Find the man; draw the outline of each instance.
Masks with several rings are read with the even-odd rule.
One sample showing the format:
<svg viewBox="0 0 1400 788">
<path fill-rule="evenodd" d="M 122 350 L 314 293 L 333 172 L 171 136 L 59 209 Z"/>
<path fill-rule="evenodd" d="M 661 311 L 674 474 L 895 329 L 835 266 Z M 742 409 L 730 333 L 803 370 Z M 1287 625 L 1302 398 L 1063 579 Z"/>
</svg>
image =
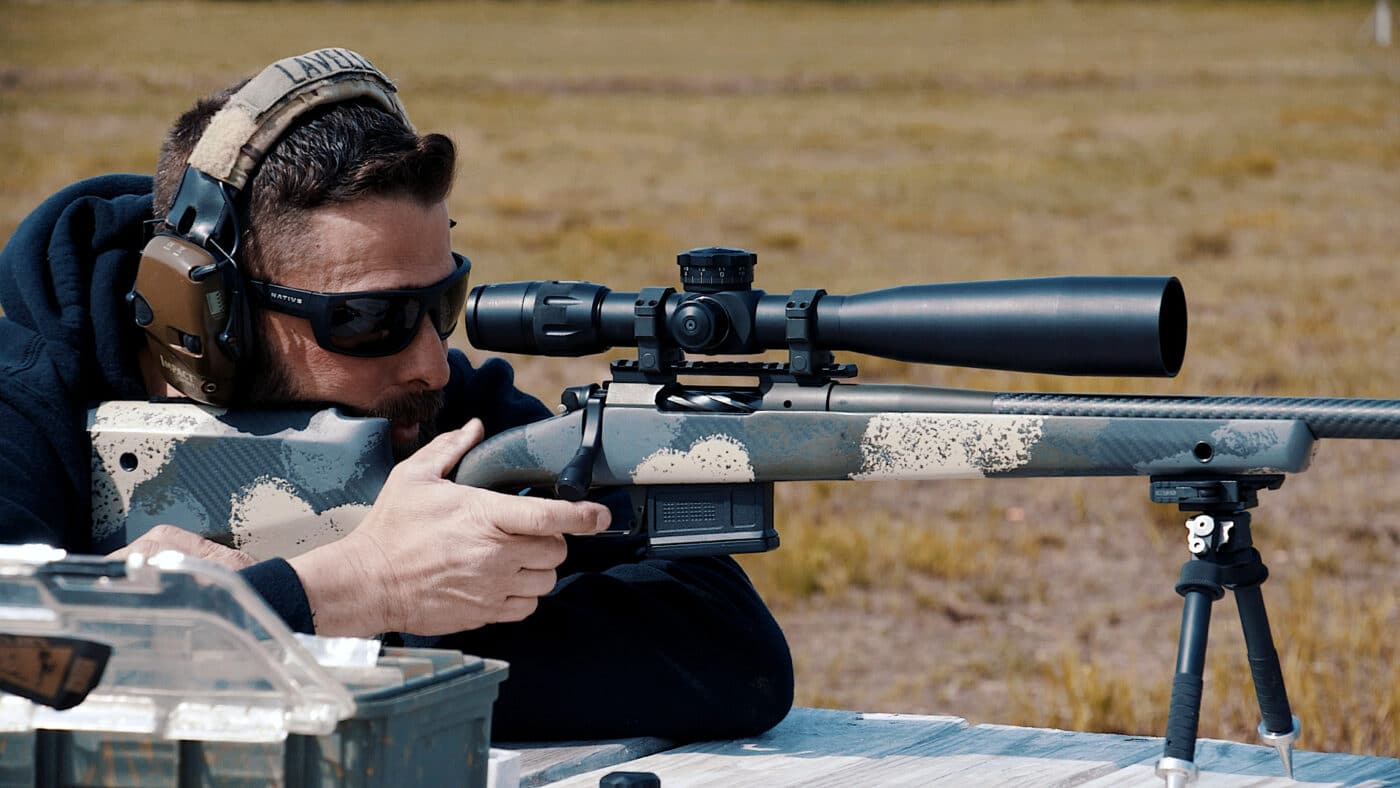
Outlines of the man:
<svg viewBox="0 0 1400 788">
<path fill-rule="evenodd" d="M 754 734 L 778 722 L 791 705 L 792 667 L 782 634 L 738 566 L 729 559 L 641 560 L 638 544 L 588 539 L 626 509 L 504 495 L 454 484 L 444 477 L 482 437 L 549 415 L 544 405 L 513 388 L 510 366 L 497 359 L 476 368 L 445 342 L 457 317 L 435 300 L 465 274 L 451 250 L 446 198 L 455 172 L 455 148 L 446 136 L 416 134 L 403 117 L 369 101 L 351 99 L 299 114 L 261 159 L 238 199 L 245 217 L 235 261 L 252 303 L 251 366 L 238 372 L 235 405 L 253 407 L 292 403 L 335 403 L 350 412 L 388 418 L 399 462 L 357 530 L 298 557 L 260 562 L 171 525 L 154 529 L 126 550 L 177 549 L 234 567 L 294 629 L 328 635 L 388 635 L 412 645 L 450 647 L 512 663 L 494 714 L 497 739 L 558 739 L 648 735 L 690 739 Z M 180 395 L 163 363 L 146 343 L 128 302 L 150 219 L 167 217 L 196 146 L 238 85 L 198 103 L 171 127 L 154 178 L 109 176 L 75 184 L 46 201 L 20 227 L 0 255 L 0 524 L 0 542 L 46 542 L 79 552 L 91 551 L 90 450 L 83 414 L 97 401 Z M 417 305 L 416 316 L 390 324 L 365 311 L 362 322 L 332 335 L 323 316 L 278 305 L 270 292 L 310 303 L 335 303 L 337 294 L 355 293 L 371 304 Z"/>
</svg>

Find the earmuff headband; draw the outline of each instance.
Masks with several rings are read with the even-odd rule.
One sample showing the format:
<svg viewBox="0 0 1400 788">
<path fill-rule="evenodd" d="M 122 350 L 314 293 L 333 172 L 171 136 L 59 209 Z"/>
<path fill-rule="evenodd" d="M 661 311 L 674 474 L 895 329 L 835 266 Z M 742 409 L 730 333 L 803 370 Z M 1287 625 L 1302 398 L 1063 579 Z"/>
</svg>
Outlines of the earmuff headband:
<svg viewBox="0 0 1400 788">
<path fill-rule="evenodd" d="M 270 65 L 232 96 L 224 107 L 215 114 L 190 156 L 189 165 L 241 191 L 267 151 L 299 115 L 317 106 L 367 97 L 408 122 L 406 113 L 397 96 L 394 84 L 365 58 L 349 49 L 327 48 L 284 59 Z"/>
</svg>

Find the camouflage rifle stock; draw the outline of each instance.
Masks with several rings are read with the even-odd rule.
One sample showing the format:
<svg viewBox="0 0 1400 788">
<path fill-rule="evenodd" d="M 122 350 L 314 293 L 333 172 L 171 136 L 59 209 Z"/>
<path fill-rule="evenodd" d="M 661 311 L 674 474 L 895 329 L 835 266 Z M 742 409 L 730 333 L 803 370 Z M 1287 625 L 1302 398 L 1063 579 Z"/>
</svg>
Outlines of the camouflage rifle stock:
<svg viewBox="0 0 1400 788">
<path fill-rule="evenodd" d="M 92 537 L 95 552 L 108 553 L 133 541 L 158 524 L 175 525 L 258 558 L 291 557 L 349 533 L 368 512 L 393 465 L 386 420 L 352 417 L 335 410 L 229 410 L 185 402 L 111 402 L 101 403 L 87 414 L 92 451 Z"/>
</svg>

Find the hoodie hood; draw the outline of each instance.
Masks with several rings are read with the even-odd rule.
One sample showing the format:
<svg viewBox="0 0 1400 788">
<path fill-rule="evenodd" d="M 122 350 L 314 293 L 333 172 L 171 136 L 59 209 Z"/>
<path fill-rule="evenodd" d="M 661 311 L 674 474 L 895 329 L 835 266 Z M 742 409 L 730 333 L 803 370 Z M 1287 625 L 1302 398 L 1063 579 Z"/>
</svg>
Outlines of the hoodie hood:
<svg viewBox="0 0 1400 788">
<path fill-rule="evenodd" d="M 143 338 L 123 298 L 132 286 L 145 237 L 144 222 L 152 217 L 152 178 L 138 175 L 108 175 L 75 183 L 42 202 L 20 225 L 0 253 L 0 304 L 5 318 L 42 337 L 44 351 L 64 385 L 80 401 L 147 398 L 135 359 Z"/>
</svg>

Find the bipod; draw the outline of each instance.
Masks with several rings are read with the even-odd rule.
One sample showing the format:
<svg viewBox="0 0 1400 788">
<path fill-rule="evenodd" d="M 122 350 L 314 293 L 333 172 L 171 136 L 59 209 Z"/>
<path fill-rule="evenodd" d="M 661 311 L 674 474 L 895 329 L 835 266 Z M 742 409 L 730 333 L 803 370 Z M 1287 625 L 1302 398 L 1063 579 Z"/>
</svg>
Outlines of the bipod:
<svg viewBox="0 0 1400 788">
<path fill-rule="evenodd" d="M 1292 715 L 1260 587 L 1269 574 L 1252 542 L 1250 509 L 1258 504 L 1258 490 L 1279 488 L 1285 479 L 1281 474 L 1207 479 L 1151 479 L 1151 495 L 1153 502 L 1178 504 L 1182 512 L 1197 514 L 1186 521 L 1191 558 L 1183 565 L 1176 591 L 1185 599 L 1163 756 L 1156 764 L 1156 774 L 1164 779 L 1168 788 L 1181 788 L 1196 779 L 1195 753 L 1211 607 L 1229 589 L 1234 592 L 1245 639 L 1249 663 L 1262 718 L 1258 730 L 1265 743 L 1277 749 L 1287 775 L 1292 779 L 1292 747 L 1300 732 L 1299 719 Z"/>
</svg>

